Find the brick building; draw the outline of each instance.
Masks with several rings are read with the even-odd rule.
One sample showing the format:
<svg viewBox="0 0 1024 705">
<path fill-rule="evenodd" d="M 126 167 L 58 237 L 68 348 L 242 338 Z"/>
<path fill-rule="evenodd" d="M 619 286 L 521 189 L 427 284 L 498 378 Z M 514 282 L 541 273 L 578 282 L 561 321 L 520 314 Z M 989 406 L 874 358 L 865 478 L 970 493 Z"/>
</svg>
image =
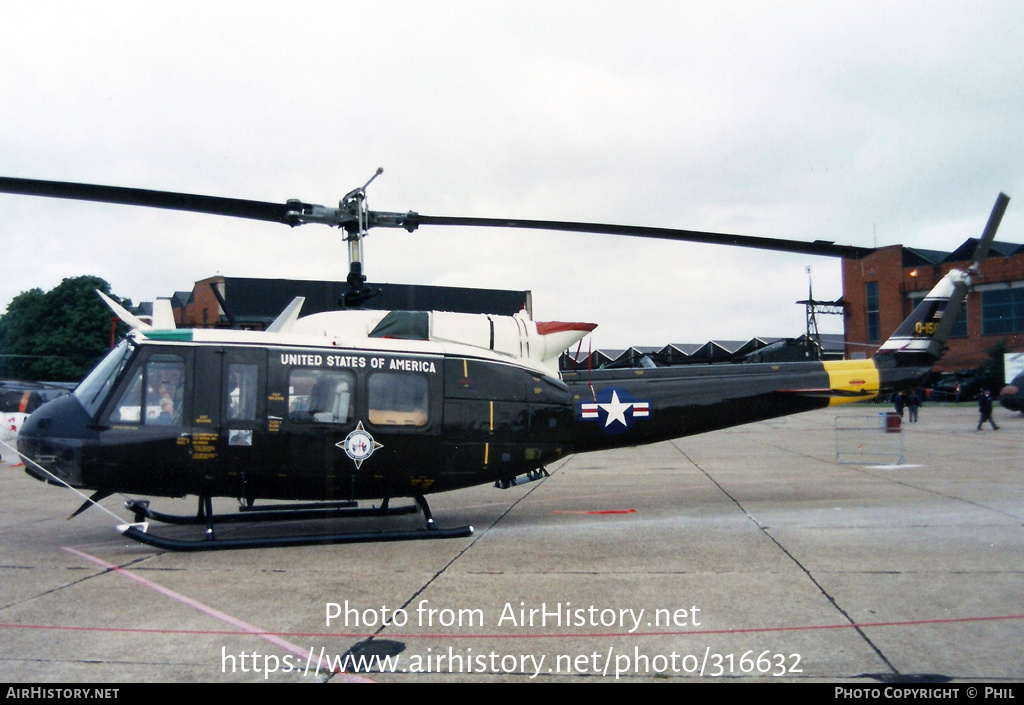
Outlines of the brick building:
<svg viewBox="0 0 1024 705">
<path fill-rule="evenodd" d="M 861 259 L 843 259 L 843 299 L 847 307 L 845 323 L 846 353 L 848 358 L 870 357 L 878 346 L 890 335 L 921 299 L 950 269 L 966 270 L 978 240 L 969 239 L 955 251 L 950 253 L 895 246 L 880 248 Z M 948 372 L 979 367 L 989 359 L 989 351 L 1003 343 L 1008 351 L 1024 350 L 1024 245 L 994 242 L 967 297 L 967 302 L 947 342 L 948 351 L 936 367 L 937 371 Z"/>
</svg>

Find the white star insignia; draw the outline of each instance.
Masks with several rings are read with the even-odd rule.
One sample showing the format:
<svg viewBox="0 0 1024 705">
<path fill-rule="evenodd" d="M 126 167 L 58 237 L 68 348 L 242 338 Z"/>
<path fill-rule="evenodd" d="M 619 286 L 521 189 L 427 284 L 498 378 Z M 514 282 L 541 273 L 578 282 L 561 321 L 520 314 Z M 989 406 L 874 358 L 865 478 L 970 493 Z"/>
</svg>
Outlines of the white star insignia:
<svg viewBox="0 0 1024 705">
<path fill-rule="evenodd" d="M 613 390 L 612 398 L 610 402 L 606 403 L 599 403 L 599 405 L 607 414 L 605 425 L 606 428 L 616 421 L 626 426 L 627 422 L 625 416 L 625 412 L 632 407 L 632 403 L 626 402 L 621 402 L 618 397 L 617 392 Z"/>
</svg>

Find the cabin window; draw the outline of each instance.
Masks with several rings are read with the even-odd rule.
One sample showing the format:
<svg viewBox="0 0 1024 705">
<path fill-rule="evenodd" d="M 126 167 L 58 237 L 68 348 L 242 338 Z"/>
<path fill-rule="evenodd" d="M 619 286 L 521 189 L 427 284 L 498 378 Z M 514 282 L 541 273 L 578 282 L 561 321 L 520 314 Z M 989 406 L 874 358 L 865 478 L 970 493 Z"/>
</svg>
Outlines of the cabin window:
<svg viewBox="0 0 1024 705">
<path fill-rule="evenodd" d="M 109 419 L 113 422 L 152 425 L 181 425 L 183 417 L 184 386 L 185 378 L 183 359 L 177 355 L 160 354 L 152 356 L 145 364 L 138 369 L 112 411 Z"/>
<path fill-rule="evenodd" d="M 368 392 L 369 420 L 372 424 L 382 426 L 410 426 L 417 427 L 426 426 L 428 419 L 428 383 L 426 378 L 417 375 L 386 373 L 371 374 L 369 379 Z"/>
<path fill-rule="evenodd" d="M 347 423 L 353 414 L 353 376 L 350 372 L 334 370 L 304 369 L 295 369 L 289 373 L 289 419 L 296 423 L 331 423 L 342 424 Z"/>
<path fill-rule="evenodd" d="M 228 367 L 225 406 L 225 417 L 227 421 L 256 421 L 258 368 L 257 364 L 230 363 Z"/>
</svg>

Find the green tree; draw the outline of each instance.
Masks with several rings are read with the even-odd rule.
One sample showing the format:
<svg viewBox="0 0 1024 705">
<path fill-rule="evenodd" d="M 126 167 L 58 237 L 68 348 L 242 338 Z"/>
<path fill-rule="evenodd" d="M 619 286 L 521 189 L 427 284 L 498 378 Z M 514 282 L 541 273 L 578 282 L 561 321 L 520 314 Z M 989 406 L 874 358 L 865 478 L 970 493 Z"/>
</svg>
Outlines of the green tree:
<svg viewBox="0 0 1024 705">
<path fill-rule="evenodd" d="M 989 388 L 997 396 L 1004 383 L 1004 357 L 1007 351 L 1008 345 L 1007 339 L 1003 338 L 998 341 L 986 351 L 988 358 L 978 369 L 978 374 L 984 387 Z"/>
<path fill-rule="evenodd" d="M 0 319 L 0 375 L 31 381 L 79 381 L 110 348 L 110 332 L 113 315 L 97 294 L 96 289 L 110 295 L 110 285 L 101 278 L 87 275 L 67 279 L 46 294 L 38 288 L 21 293 L 12 300 L 6 312 Z M 131 304 L 110 296 L 125 305 Z"/>
</svg>

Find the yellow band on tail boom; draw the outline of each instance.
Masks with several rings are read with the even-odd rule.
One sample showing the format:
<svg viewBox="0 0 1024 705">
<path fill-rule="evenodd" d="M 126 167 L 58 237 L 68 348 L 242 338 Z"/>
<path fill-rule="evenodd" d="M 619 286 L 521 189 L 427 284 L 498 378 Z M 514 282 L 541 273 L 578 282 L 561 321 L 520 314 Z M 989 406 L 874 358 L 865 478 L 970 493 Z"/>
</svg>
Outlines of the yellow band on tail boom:
<svg viewBox="0 0 1024 705">
<path fill-rule="evenodd" d="M 829 376 L 829 382 L 832 393 L 829 405 L 833 406 L 871 399 L 878 395 L 880 388 L 880 378 L 878 368 L 872 360 L 842 360 L 823 362 L 824 368 Z"/>
</svg>

